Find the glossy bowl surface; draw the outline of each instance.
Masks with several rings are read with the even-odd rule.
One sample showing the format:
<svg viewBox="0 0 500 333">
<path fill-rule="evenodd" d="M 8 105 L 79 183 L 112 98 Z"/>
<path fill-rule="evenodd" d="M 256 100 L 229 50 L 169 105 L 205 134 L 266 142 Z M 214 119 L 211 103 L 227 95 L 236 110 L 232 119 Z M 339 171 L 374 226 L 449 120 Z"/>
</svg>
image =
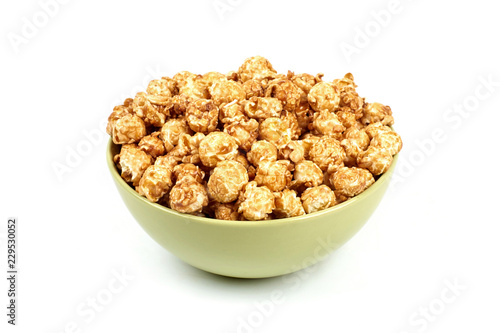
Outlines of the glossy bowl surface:
<svg viewBox="0 0 500 333">
<path fill-rule="evenodd" d="M 107 164 L 118 191 L 129 211 L 145 231 L 160 245 L 185 262 L 200 269 L 220 275 L 243 278 L 266 278 L 291 273 L 311 265 L 326 257 L 329 253 L 341 246 L 360 230 L 375 210 L 386 192 L 397 161 L 397 155 L 388 171 L 377 179 L 375 183 L 363 193 L 343 203 L 322 211 L 297 217 L 265 221 L 226 221 L 183 214 L 149 201 L 141 196 L 122 179 L 113 161 L 113 156 L 118 153 L 119 147 L 110 140 L 107 147 Z"/>
</svg>

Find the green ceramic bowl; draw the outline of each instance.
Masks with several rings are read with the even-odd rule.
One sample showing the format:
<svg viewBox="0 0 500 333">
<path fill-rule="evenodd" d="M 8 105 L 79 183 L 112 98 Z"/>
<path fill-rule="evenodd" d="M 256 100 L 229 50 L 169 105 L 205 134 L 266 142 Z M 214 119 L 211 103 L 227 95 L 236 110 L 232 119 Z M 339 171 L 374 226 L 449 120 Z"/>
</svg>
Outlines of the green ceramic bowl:
<svg viewBox="0 0 500 333">
<path fill-rule="evenodd" d="M 220 275 L 243 278 L 262 278 L 282 275 L 302 269 L 323 259 L 332 251 L 340 247 L 361 229 L 377 207 L 388 187 L 397 159 L 397 155 L 389 170 L 376 181 L 371 187 L 361 194 L 343 203 L 322 211 L 298 217 L 265 221 L 226 221 L 183 214 L 149 201 L 141 196 L 122 179 L 113 161 L 113 157 L 120 149 L 110 141 L 107 148 L 107 164 L 119 193 L 130 212 L 145 231 L 159 244 L 185 262 L 200 269 Z"/>
</svg>

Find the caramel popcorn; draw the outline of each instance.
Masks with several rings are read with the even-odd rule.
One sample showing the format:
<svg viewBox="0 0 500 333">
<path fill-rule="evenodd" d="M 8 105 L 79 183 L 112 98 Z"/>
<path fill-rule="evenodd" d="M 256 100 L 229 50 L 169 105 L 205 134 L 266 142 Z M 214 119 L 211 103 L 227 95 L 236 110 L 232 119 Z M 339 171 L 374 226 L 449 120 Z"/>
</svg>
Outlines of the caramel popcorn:
<svg viewBox="0 0 500 333">
<path fill-rule="evenodd" d="M 191 176 L 187 175 L 176 182 L 175 186 L 171 189 L 168 200 L 170 208 L 182 213 L 200 213 L 204 207 L 208 205 L 208 196 L 204 186 Z"/>
<path fill-rule="evenodd" d="M 257 167 L 264 162 L 272 162 L 277 161 L 278 153 L 276 146 L 269 142 L 264 140 L 260 140 L 253 143 L 249 152 L 247 153 L 248 161 Z"/>
<path fill-rule="evenodd" d="M 198 99 L 189 104 L 186 113 L 186 120 L 190 128 L 195 132 L 200 132 L 206 134 L 213 131 L 217 128 L 219 113 L 218 107 L 210 100 L 204 99 Z"/>
<path fill-rule="evenodd" d="M 222 132 L 210 132 L 200 143 L 199 150 L 201 161 L 205 166 L 211 167 L 215 167 L 219 161 L 228 160 L 234 159 L 238 153 L 238 145 L 236 141 L 233 137 L 226 133 Z"/>
<path fill-rule="evenodd" d="M 239 76 L 242 82 L 245 82 L 251 79 L 259 80 L 270 79 L 275 78 L 277 73 L 272 66 L 270 62 L 266 59 L 260 56 L 254 56 L 256 57 L 247 58 L 241 66 L 238 71 Z"/>
<path fill-rule="evenodd" d="M 144 196 L 149 200 L 153 202 L 157 202 L 161 198 L 169 192 L 173 185 L 172 178 L 172 173 L 170 168 L 164 166 L 158 165 L 151 165 L 145 171 L 141 178 L 137 189 L 138 193 Z"/>
<path fill-rule="evenodd" d="M 122 177 L 126 182 L 131 183 L 135 186 L 139 185 L 139 182 L 142 176 L 145 171 L 153 162 L 153 158 L 148 154 L 141 150 L 134 144 L 124 144 L 121 149 L 119 154 L 114 156 L 114 161 L 121 172 Z"/>
<path fill-rule="evenodd" d="M 113 159 L 123 179 L 146 199 L 182 213 L 231 221 L 261 221 L 298 216 L 322 210 L 355 197 L 371 186 L 392 164 L 393 158 L 402 148 L 402 138 L 390 127 L 394 122 L 391 107 L 378 103 L 368 103 L 357 92 L 353 76 L 350 72 L 340 79 L 324 80 L 324 74 L 278 73 L 266 58 L 255 56 L 245 60 L 238 70 L 223 74 L 214 70 L 201 75 L 185 71 L 150 81 L 146 89 L 113 108 L 106 129 L 115 145 L 121 145 L 120 151 Z"/>
<path fill-rule="evenodd" d="M 190 129 L 185 118 L 172 118 L 167 121 L 162 127 L 160 133 L 160 137 L 163 141 L 167 152 L 171 151 L 178 143 L 181 134 L 187 134 L 192 133 Z"/>
<path fill-rule="evenodd" d="M 137 116 L 132 114 L 127 114 L 120 118 L 115 121 L 111 131 L 112 135 L 113 142 L 116 144 L 129 144 L 137 142 L 141 140 L 146 134 L 146 128 L 145 124 L 143 120 Z"/>
<path fill-rule="evenodd" d="M 306 214 L 300 198 L 296 196 L 298 195 L 294 190 L 286 189 L 281 192 L 274 192 L 275 200 L 275 208 L 273 212 L 278 218 L 285 218 L 298 216 Z"/>
<path fill-rule="evenodd" d="M 250 118 L 261 119 L 265 119 L 271 117 L 280 117 L 283 106 L 282 108 L 282 103 L 278 99 L 270 97 L 258 97 L 254 96 L 248 100 L 242 101 L 245 114 Z"/>
<path fill-rule="evenodd" d="M 246 94 L 241 85 L 235 81 L 227 80 L 221 80 L 216 82 L 208 88 L 212 99 L 215 105 L 219 106 L 224 103 L 229 103 L 235 101 L 243 100 L 246 98 Z"/>
<path fill-rule="evenodd" d="M 259 187 L 255 181 L 250 181 L 244 188 L 244 190 L 241 195 L 241 202 L 239 205 L 238 212 L 243 214 L 244 218 L 251 221 L 268 219 L 268 217 L 273 211 L 275 207 L 275 199 L 273 193 L 270 189 L 264 186 Z"/>
<path fill-rule="evenodd" d="M 333 173 L 330 177 L 330 181 L 333 186 L 338 193 L 339 194 L 348 197 L 352 197 L 361 193 L 364 191 L 375 182 L 373 175 L 368 170 L 360 168 L 354 167 L 350 168 L 346 167 L 341 167 L 337 172 Z"/>
<path fill-rule="evenodd" d="M 307 214 L 323 210 L 331 207 L 336 204 L 336 200 L 334 192 L 326 185 L 320 185 L 320 186 L 308 188 L 302 193 L 301 198 L 304 209 Z"/>
<path fill-rule="evenodd" d="M 339 168 L 343 166 L 343 162 L 345 158 L 345 152 L 338 140 L 326 136 L 322 136 L 317 142 L 313 144 L 309 152 L 310 159 L 319 166 L 321 170 L 325 171 L 329 173 L 335 172 Z"/>
<path fill-rule="evenodd" d="M 241 163 L 234 161 L 222 161 L 217 164 L 212 173 L 207 184 L 209 195 L 217 201 L 223 203 L 228 203 L 236 200 L 244 185 L 248 183 L 249 179 L 246 168 Z"/>
<path fill-rule="evenodd" d="M 270 190 L 274 192 L 283 190 L 290 182 L 292 179 L 292 175 L 290 171 L 294 168 L 288 160 L 277 160 L 279 161 L 267 162 L 262 162 L 259 164 L 255 178 L 255 180 L 259 186 L 267 186 Z"/>
<path fill-rule="evenodd" d="M 327 82 L 321 82 L 313 86 L 310 91 L 307 97 L 310 105 L 314 110 L 318 112 L 322 110 L 326 110 L 332 112 L 339 106 L 340 100 L 340 95 L 338 90 L 336 86 L 331 83 Z"/>
</svg>

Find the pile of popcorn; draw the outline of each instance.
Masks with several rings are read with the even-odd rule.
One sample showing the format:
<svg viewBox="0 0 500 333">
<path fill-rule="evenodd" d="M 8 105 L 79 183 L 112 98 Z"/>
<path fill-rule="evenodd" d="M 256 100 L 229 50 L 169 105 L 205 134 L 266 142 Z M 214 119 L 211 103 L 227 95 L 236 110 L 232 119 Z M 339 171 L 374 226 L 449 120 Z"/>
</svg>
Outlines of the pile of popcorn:
<svg viewBox="0 0 500 333">
<path fill-rule="evenodd" d="M 324 74 L 278 74 L 269 61 L 263 57 L 255 56 L 245 60 L 239 69 L 226 75 L 216 72 L 199 75 L 185 71 L 150 82 L 146 91 L 124 101 L 123 105 L 116 106 L 108 119 L 107 131 L 116 145 L 121 145 L 121 151 L 113 158 L 123 179 L 149 200 L 163 205 L 179 212 L 227 220 L 263 220 L 292 217 L 323 210 L 345 201 L 361 193 L 374 183 L 377 177 L 387 171 L 402 146 L 401 137 L 389 127 L 394 121 L 390 107 L 377 103 L 368 103 L 356 93 L 356 86 L 350 73 L 331 82 L 321 80 Z"/>
</svg>

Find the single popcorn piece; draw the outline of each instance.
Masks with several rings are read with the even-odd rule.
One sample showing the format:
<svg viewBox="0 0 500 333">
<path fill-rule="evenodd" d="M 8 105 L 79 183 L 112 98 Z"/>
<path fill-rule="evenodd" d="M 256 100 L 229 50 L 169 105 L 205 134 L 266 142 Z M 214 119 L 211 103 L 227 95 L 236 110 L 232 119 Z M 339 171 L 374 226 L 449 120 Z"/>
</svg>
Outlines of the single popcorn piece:
<svg viewBox="0 0 500 333">
<path fill-rule="evenodd" d="M 357 127 L 358 125 L 365 126 L 357 122 L 356 115 L 355 113 L 354 113 L 349 109 L 345 107 L 340 107 L 338 111 L 334 112 L 342 124 L 345 128 Z"/>
<path fill-rule="evenodd" d="M 247 118 L 243 112 L 243 107 L 237 102 L 239 101 L 233 101 L 233 102 L 226 104 L 222 104 L 219 108 L 219 118 L 220 122 L 225 124 L 228 123 L 232 123 L 246 120 Z"/>
<path fill-rule="evenodd" d="M 240 219 L 240 215 L 237 210 L 234 203 L 226 203 L 214 202 L 212 206 L 213 211 L 214 210 L 215 219 L 236 221 Z"/>
<path fill-rule="evenodd" d="M 389 126 L 394 124 L 394 117 L 393 119 L 391 108 L 382 104 L 378 103 L 369 103 L 364 106 L 363 111 L 363 115 L 360 121 L 366 125 L 378 122 L 380 122 L 384 125 L 389 125 Z"/>
<path fill-rule="evenodd" d="M 169 194 L 169 207 L 181 213 L 201 213 L 204 207 L 207 206 L 209 201 L 205 186 L 198 182 L 191 176 L 187 175 L 174 185 Z"/>
<path fill-rule="evenodd" d="M 180 134 L 177 146 L 168 153 L 168 155 L 173 156 L 183 163 L 189 163 L 196 164 L 200 163 L 201 159 L 199 151 L 199 147 L 201 142 L 206 136 L 202 133 L 196 133 L 193 137 L 188 134 Z"/>
<path fill-rule="evenodd" d="M 193 99 L 186 95 L 182 94 L 178 95 L 176 95 L 171 98 L 171 106 L 169 110 L 168 111 L 171 116 L 184 116 L 190 103 Z"/>
<path fill-rule="evenodd" d="M 273 194 L 270 189 L 264 186 L 259 187 L 255 181 L 251 181 L 245 186 L 241 196 L 241 202 L 239 205 L 238 212 L 242 214 L 245 219 L 252 221 L 267 219 L 273 211 L 275 207 L 275 199 Z"/>
<path fill-rule="evenodd" d="M 181 134 L 190 134 L 191 132 L 189 127 L 185 118 L 172 118 L 167 121 L 162 127 L 160 133 L 160 137 L 163 141 L 165 146 L 166 151 L 169 152 L 178 144 L 179 138 Z"/>
<path fill-rule="evenodd" d="M 230 102 L 243 100 L 246 98 L 246 94 L 244 90 L 241 85 L 237 82 L 229 80 L 222 81 L 222 80 L 213 83 L 208 89 L 214 104 L 218 106 L 224 103 L 230 103 Z"/>
<path fill-rule="evenodd" d="M 172 169 L 179 163 L 181 159 L 171 155 L 163 155 L 158 157 L 157 157 L 154 163 L 154 165 L 157 165 L 166 167 L 170 169 Z"/>
<path fill-rule="evenodd" d="M 327 82 L 320 82 L 312 87 L 307 97 L 310 105 L 314 110 L 318 112 L 322 110 L 326 110 L 332 112 L 339 106 L 340 100 L 340 93 L 335 85 L 331 83 Z"/>
<path fill-rule="evenodd" d="M 308 132 L 310 124 L 311 124 L 313 120 L 314 112 L 310 107 L 308 102 L 303 102 L 294 112 L 294 114 L 297 120 L 299 128 L 302 134 Z"/>
<path fill-rule="evenodd" d="M 295 168 L 293 176 L 296 183 L 303 185 L 306 187 L 315 187 L 321 185 L 324 177 L 323 172 L 313 161 L 304 160 L 296 164 L 295 163 Z"/>
<path fill-rule="evenodd" d="M 236 141 L 233 137 L 226 133 L 222 132 L 211 132 L 200 142 L 199 151 L 201 162 L 206 166 L 211 167 L 215 167 L 218 162 L 225 160 L 232 160 L 237 156 L 238 152 L 238 146 Z"/>
<path fill-rule="evenodd" d="M 341 145 L 344 149 L 346 153 L 346 157 L 344 160 L 344 164 L 351 166 L 355 166 L 359 154 L 366 150 L 370 143 L 370 139 L 364 130 L 359 130 L 354 127 L 350 127 L 344 134 L 344 138 L 341 142 Z"/>
<path fill-rule="evenodd" d="M 134 100 L 129 98 L 125 100 L 123 105 L 119 105 L 114 107 L 112 112 L 108 118 L 108 121 L 106 129 L 107 135 L 108 133 L 111 137 L 113 134 L 113 129 L 117 120 L 128 114 L 132 114 L 133 112 L 132 104 Z"/>
<path fill-rule="evenodd" d="M 272 192 L 282 191 L 286 186 L 290 184 L 292 177 L 291 171 L 293 170 L 293 165 L 287 160 L 279 160 L 272 162 L 262 162 L 259 164 L 255 178 L 255 180 L 259 186 L 265 186 L 269 188 Z"/>
<path fill-rule="evenodd" d="M 114 161 L 121 172 L 122 177 L 126 182 L 131 183 L 135 186 L 138 186 L 141 178 L 144 173 L 149 166 L 153 163 L 153 159 L 151 156 L 140 149 L 134 144 L 124 144 L 121 149 L 119 154 L 114 156 Z"/>
<path fill-rule="evenodd" d="M 296 117 L 293 114 L 289 113 L 279 118 L 270 118 L 266 119 L 260 123 L 259 130 L 259 139 L 266 140 L 274 144 L 277 148 L 281 148 L 287 145 L 290 141 L 298 139 L 300 131 Z"/>
<path fill-rule="evenodd" d="M 245 82 L 252 79 L 258 80 L 271 79 L 275 78 L 277 73 L 274 69 L 269 61 L 263 57 L 259 56 L 254 56 L 246 59 L 239 69 L 238 72 L 241 81 Z"/>
<path fill-rule="evenodd" d="M 143 92 L 138 92 L 133 101 L 133 107 L 134 113 L 142 119 L 143 119 L 146 125 L 151 125 L 156 127 L 160 127 L 164 124 L 166 119 L 166 115 L 164 112 L 165 107 L 151 103 L 150 96 Z"/>
<path fill-rule="evenodd" d="M 210 94 L 207 86 L 201 75 L 196 75 L 194 76 L 190 76 L 186 78 L 183 85 L 179 87 L 179 94 L 185 95 L 194 100 L 199 99 L 210 99 Z"/>
<path fill-rule="evenodd" d="M 314 113 L 312 125 L 312 129 L 314 129 L 314 133 L 321 136 L 322 135 L 328 136 L 337 139 L 341 139 L 343 131 L 345 130 L 345 128 L 335 113 L 324 110 Z"/>
<path fill-rule="evenodd" d="M 139 117 L 135 115 L 131 114 L 127 114 L 114 122 L 114 126 L 112 128 L 112 136 L 114 144 L 129 144 L 137 142 L 141 140 L 146 134 L 146 126 L 143 120 Z"/>
<path fill-rule="evenodd" d="M 386 131 L 388 132 L 383 132 L 376 135 L 371 141 L 370 145 L 374 147 L 386 150 L 392 155 L 396 154 L 401 150 L 402 146 L 402 141 L 400 136 L 396 132 L 392 131 Z"/>
<path fill-rule="evenodd" d="M 171 97 L 176 91 L 175 92 L 176 86 L 176 84 L 174 80 L 169 78 L 163 78 L 159 80 L 154 80 L 150 81 L 146 90 L 147 94 L 152 95 L 158 95 L 167 97 Z"/>
<path fill-rule="evenodd" d="M 283 107 L 281 101 L 275 98 L 269 97 L 257 97 L 253 96 L 248 100 L 241 101 L 245 113 L 248 117 L 258 119 L 258 120 L 273 117 L 280 117 Z"/>
<path fill-rule="evenodd" d="M 364 130 L 368 135 L 370 139 L 372 139 L 379 134 L 385 132 L 389 132 L 393 130 L 388 126 L 384 125 L 380 122 L 376 122 L 371 124 L 370 124 L 365 127 Z"/>
<path fill-rule="evenodd" d="M 197 181 L 197 182 L 202 183 L 204 179 L 205 176 L 205 172 L 195 165 L 190 163 L 184 163 L 176 165 L 173 169 L 173 174 L 177 182 L 181 181 L 183 178 L 188 176 L 191 177 Z"/>
<path fill-rule="evenodd" d="M 161 198 L 169 192 L 173 185 L 171 169 L 164 166 L 158 165 L 150 165 L 146 170 L 140 180 L 137 190 L 139 194 L 144 196 L 152 202 L 158 202 L 160 198 Z"/>
<path fill-rule="evenodd" d="M 326 209 L 331 207 L 336 204 L 336 200 L 334 192 L 326 185 L 320 185 L 320 186 L 309 188 L 302 193 L 301 198 L 304 209 L 307 214 L 312 213 Z"/>
<path fill-rule="evenodd" d="M 326 136 L 322 136 L 317 142 L 315 142 L 312 146 L 309 152 L 309 156 L 311 160 L 319 166 L 322 170 L 330 173 L 334 172 L 343 166 L 343 162 L 346 156 L 345 152 L 338 140 Z"/>
<path fill-rule="evenodd" d="M 261 163 L 266 162 L 273 162 L 277 161 L 278 153 L 276 146 L 269 142 L 264 140 L 260 140 L 253 143 L 250 150 L 247 154 L 248 160 L 251 163 L 257 168 Z"/>
<path fill-rule="evenodd" d="M 278 151 L 281 159 L 288 159 L 294 163 L 298 163 L 302 161 L 306 158 L 306 144 L 301 140 L 292 140 Z"/>
<path fill-rule="evenodd" d="M 234 137 L 240 149 L 247 151 L 251 148 L 252 144 L 254 143 L 258 136 L 259 124 L 255 119 L 247 119 L 224 125 L 224 132 Z"/>
<path fill-rule="evenodd" d="M 301 103 L 307 100 L 307 97 L 303 90 L 296 86 L 294 83 L 287 79 L 281 80 L 276 79 L 269 82 L 266 89 L 265 93 L 266 97 L 272 97 L 276 98 L 282 102 L 283 106 L 283 110 L 291 112 L 299 108 Z"/>
<path fill-rule="evenodd" d="M 276 207 L 273 212 L 278 218 L 285 218 L 298 216 L 306 214 L 300 198 L 298 197 L 296 192 L 289 189 L 285 189 L 281 192 L 274 192 L 275 200 L 275 205 Z"/>
<path fill-rule="evenodd" d="M 242 84 L 242 87 L 245 92 L 246 96 L 246 99 L 250 99 L 250 98 L 255 96 L 258 97 L 264 97 L 265 93 L 262 85 L 260 81 L 251 79 L 247 81 Z"/>
<path fill-rule="evenodd" d="M 221 73 L 214 71 L 206 73 L 202 76 L 202 79 L 207 87 L 208 87 L 212 86 L 215 82 L 222 81 L 226 81 L 227 79 L 225 75 Z"/>
<path fill-rule="evenodd" d="M 292 71 L 288 71 L 287 78 L 290 80 L 307 94 L 309 93 L 313 86 L 322 81 L 322 76 L 323 78 L 324 74 L 320 73 L 315 76 L 306 73 L 300 74 L 295 75 Z"/>
<path fill-rule="evenodd" d="M 204 99 L 199 99 L 189 104 L 186 113 L 186 120 L 190 128 L 195 132 L 200 132 L 206 134 L 213 131 L 217 128 L 219 113 L 218 107 L 210 100 Z"/>
<path fill-rule="evenodd" d="M 375 182 L 373 175 L 369 171 L 365 169 L 354 167 L 350 168 L 346 167 L 342 167 L 336 172 L 330 175 L 330 181 L 336 191 L 341 195 L 348 197 L 352 197 L 358 195 L 364 191 Z"/>
<path fill-rule="evenodd" d="M 222 161 L 217 164 L 210 176 L 207 186 L 209 195 L 219 202 L 224 203 L 232 202 L 237 199 L 242 188 L 248 183 L 249 179 L 246 168 L 238 162 L 234 161 Z"/>
<path fill-rule="evenodd" d="M 146 136 L 141 139 L 138 145 L 139 148 L 144 151 L 150 155 L 154 158 L 158 158 L 157 157 L 165 154 L 165 147 L 162 140 L 158 137 L 161 134 L 158 131 Z"/>
<path fill-rule="evenodd" d="M 194 78 L 198 75 L 192 73 L 188 71 L 181 71 L 174 75 L 172 79 L 176 82 L 176 86 L 179 90 L 187 84 L 187 80 L 190 78 Z"/>
<path fill-rule="evenodd" d="M 356 120 L 359 119 L 363 116 L 363 107 L 365 103 L 365 99 L 360 97 L 357 93 L 355 89 L 357 86 L 354 82 L 353 74 L 348 73 L 341 79 L 337 79 L 332 82 L 337 87 L 340 92 L 340 104 L 339 104 L 341 108 L 347 108 L 350 112 L 354 114 Z"/>
<path fill-rule="evenodd" d="M 374 175 L 379 175 L 386 172 L 389 168 L 392 163 L 393 158 L 389 151 L 380 148 L 374 147 L 370 145 L 367 150 L 363 152 L 358 156 L 357 161 L 358 167 L 367 169 Z"/>
</svg>

